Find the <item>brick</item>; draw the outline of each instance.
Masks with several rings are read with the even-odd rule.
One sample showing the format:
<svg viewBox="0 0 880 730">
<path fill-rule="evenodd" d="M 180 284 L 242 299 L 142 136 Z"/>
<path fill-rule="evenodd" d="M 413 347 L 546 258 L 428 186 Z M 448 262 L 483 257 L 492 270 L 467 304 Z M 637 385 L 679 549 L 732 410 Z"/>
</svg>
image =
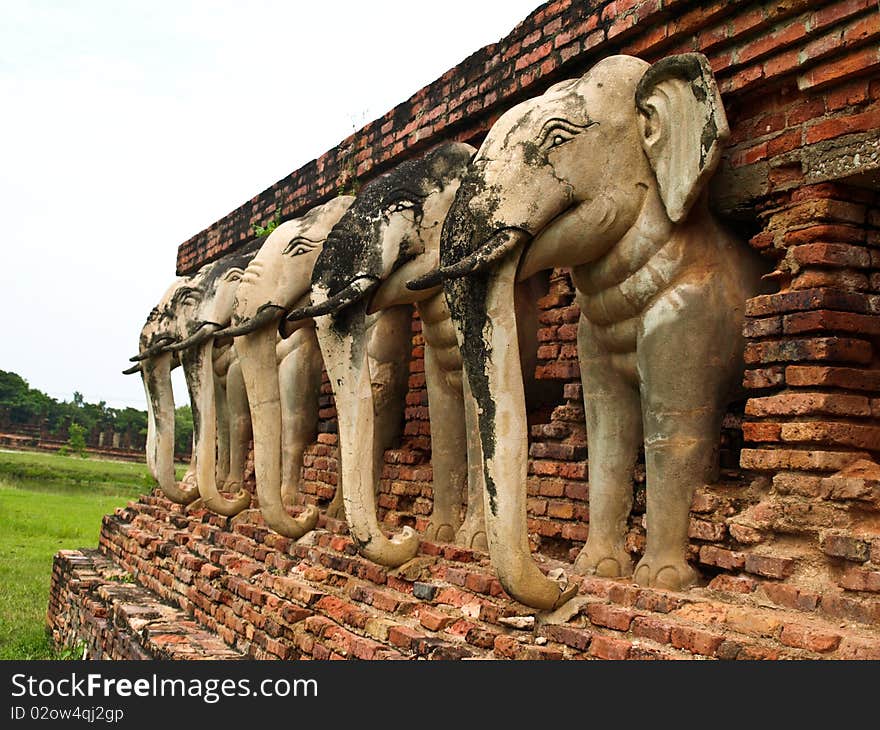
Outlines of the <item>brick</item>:
<svg viewBox="0 0 880 730">
<path fill-rule="evenodd" d="M 779 315 L 768 317 L 747 319 L 743 327 L 743 335 L 748 338 L 759 338 L 782 334 L 782 317 Z"/>
<path fill-rule="evenodd" d="M 837 658 L 847 660 L 870 660 L 875 661 L 880 660 L 880 639 L 869 639 L 858 637 L 844 637 L 835 656 Z"/>
<path fill-rule="evenodd" d="M 422 626 L 432 631 L 441 631 L 447 626 L 454 621 L 454 618 L 447 615 L 440 611 L 423 606 L 419 612 L 419 619 Z"/>
<path fill-rule="evenodd" d="M 812 422 L 782 424 L 781 435 L 783 441 L 788 442 L 819 444 L 835 446 L 847 446 L 861 449 L 880 450 L 880 426 L 871 426 L 845 422 Z"/>
<path fill-rule="evenodd" d="M 599 603 L 587 605 L 587 615 L 593 624 L 610 628 L 620 631 L 628 631 L 633 620 L 637 614 L 630 609 Z"/>
<path fill-rule="evenodd" d="M 858 568 L 848 568 L 841 576 L 839 583 L 844 589 L 855 591 L 876 592 L 880 592 L 880 571 L 874 570 L 866 570 Z"/>
<path fill-rule="evenodd" d="M 870 458 L 868 453 L 856 451 L 849 452 L 816 450 L 768 449 L 742 449 L 740 459 L 741 468 L 759 471 L 799 470 L 812 471 L 839 471 L 859 459 Z"/>
<path fill-rule="evenodd" d="M 756 296 L 746 301 L 746 315 L 750 317 L 760 317 L 774 314 L 822 309 L 849 311 L 863 313 L 867 312 L 867 302 L 865 296 L 860 294 L 833 289 L 826 289 L 818 288 Z"/>
<path fill-rule="evenodd" d="M 689 521 L 688 536 L 694 539 L 709 541 L 718 541 L 723 539 L 726 535 L 727 531 L 725 525 L 720 523 L 697 519 L 692 519 Z"/>
<path fill-rule="evenodd" d="M 805 649 L 815 652 L 823 653 L 833 651 L 839 646 L 841 639 L 839 634 L 824 631 L 797 624 L 785 624 L 780 635 L 780 642 L 788 646 Z"/>
<path fill-rule="evenodd" d="M 880 126 L 880 109 L 872 109 L 858 114 L 834 118 L 824 121 L 816 122 L 807 128 L 805 136 L 805 144 L 811 144 L 853 133 L 870 131 Z M 874 65 L 880 64 L 880 50 L 874 49 L 870 52 L 863 55 L 870 59 Z"/>
<path fill-rule="evenodd" d="M 786 584 L 764 583 L 761 587 L 763 591 L 773 602 L 786 607 L 806 611 L 812 611 L 817 608 L 819 600 L 819 595 L 810 591 Z"/>
<path fill-rule="evenodd" d="M 796 338 L 775 341 L 747 342 L 744 357 L 747 364 L 767 364 L 777 362 L 821 361 L 834 361 L 846 363 L 867 364 L 872 360 L 872 348 L 870 343 L 862 340 L 842 337 L 817 337 L 813 338 Z"/>
<path fill-rule="evenodd" d="M 873 315 L 864 315 L 855 313 L 820 310 L 821 311 L 795 313 L 783 317 L 783 331 L 787 334 L 799 334 L 815 332 L 826 332 L 837 331 L 869 335 L 880 335 L 880 319 Z"/>
<path fill-rule="evenodd" d="M 729 570 L 741 570 L 745 565 L 745 557 L 743 553 L 733 551 L 713 546 L 705 545 L 700 548 L 699 556 L 702 563 L 719 567 Z"/>
<path fill-rule="evenodd" d="M 798 387 L 821 386 L 880 392 L 880 370 L 839 367 L 791 365 L 785 368 L 785 380 L 787 384 Z"/>
<path fill-rule="evenodd" d="M 781 441 L 781 424 L 777 423 L 757 422 L 759 423 L 748 422 L 744 422 L 742 428 L 743 437 L 746 442 L 758 443 L 765 442 L 777 442 Z"/>
<path fill-rule="evenodd" d="M 765 555 L 759 555 L 750 553 L 746 554 L 744 567 L 747 572 L 767 577 L 781 579 L 786 577 L 791 574 L 794 569 L 794 560 L 787 558 L 783 558 Z"/>
<path fill-rule="evenodd" d="M 756 609 L 751 607 L 731 606 L 726 615 L 725 624 L 735 631 L 757 637 L 774 637 L 782 623 L 777 617 L 769 612 Z"/>
<path fill-rule="evenodd" d="M 866 248 L 840 243 L 810 243 L 806 244 L 793 246 L 788 249 L 787 258 L 802 266 L 814 265 L 815 266 L 822 266 L 867 268 L 871 266 L 870 255 Z"/>
<path fill-rule="evenodd" d="M 761 368 L 746 370 L 743 377 L 743 386 L 748 389 L 755 390 L 770 388 L 781 386 L 785 381 L 784 375 L 785 371 L 783 366 L 778 365 L 765 368 Z"/>
<path fill-rule="evenodd" d="M 638 616 L 633 620 L 632 627 L 633 636 L 644 638 L 663 644 L 670 643 L 671 629 L 672 624 L 666 621 L 649 616 Z"/>
<path fill-rule="evenodd" d="M 757 586 L 757 582 L 753 579 L 746 577 L 736 577 L 723 573 L 714 577 L 708 585 L 708 589 L 729 593 L 740 593 L 745 594 L 754 592 Z"/>
<path fill-rule="evenodd" d="M 591 642 L 589 650 L 590 655 L 601 659 L 610 660 L 623 660 L 627 659 L 632 643 L 625 639 L 614 638 L 602 635 L 594 635 Z"/>
<path fill-rule="evenodd" d="M 425 638 L 425 634 L 417 630 L 401 625 L 395 625 L 388 628 L 388 639 L 390 643 L 404 649 L 410 650 L 415 643 Z"/>
<path fill-rule="evenodd" d="M 807 415 L 827 415 L 870 416 L 870 408 L 867 397 L 861 396 L 838 394 L 788 392 L 768 397 L 752 398 L 748 400 L 745 410 L 746 415 L 757 417 Z"/>
<path fill-rule="evenodd" d="M 676 648 L 684 649 L 692 653 L 711 657 L 724 640 L 723 636 L 699 629 L 682 626 L 672 626 L 670 634 L 670 643 Z"/>
<path fill-rule="evenodd" d="M 865 540 L 853 536 L 832 531 L 821 531 L 819 537 L 819 544 L 823 552 L 828 555 L 856 562 L 867 562 L 869 555 L 869 543 Z"/>
<path fill-rule="evenodd" d="M 588 630 L 558 625 L 548 625 L 543 630 L 545 635 L 552 640 L 581 651 L 587 651 L 593 638 L 593 633 Z"/>
<path fill-rule="evenodd" d="M 828 62 L 819 64 L 808 71 L 798 76 L 797 80 L 798 88 L 802 91 L 819 89 L 831 83 L 835 83 L 870 72 L 880 65 L 880 53 L 875 46 L 855 51 L 841 58 L 839 56 Z M 838 135 L 830 131 L 836 127 L 830 126 L 824 129 L 822 134 L 808 135 L 806 142 L 810 143 Z M 868 122 L 859 122 L 856 126 L 860 129 L 862 124 Z"/>
<path fill-rule="evenodd" d="M 873 625 L 880 622 L 880 603 L 858 597 L 830 591 L 826 591 L 821 597 L 819 607 L 822 612 L 832 617 L 850 620 Z"/>
</svg>

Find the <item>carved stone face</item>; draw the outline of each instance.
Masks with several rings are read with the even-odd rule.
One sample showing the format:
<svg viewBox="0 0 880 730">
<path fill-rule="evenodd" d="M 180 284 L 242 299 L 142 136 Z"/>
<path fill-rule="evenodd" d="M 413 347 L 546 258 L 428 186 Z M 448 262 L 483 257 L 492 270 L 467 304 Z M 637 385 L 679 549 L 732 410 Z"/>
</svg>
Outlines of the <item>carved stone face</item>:
<svg viewBox="0 0 880 730">
<path fill-rule="evenodd" d="M 192 278 L 189 284 L 178 291 L 175 297 L 176 322 L 175 327 L 179 339 L 190 337 L 207 324 L 223 327 L 229 324 L 232 314 L 235 294 L 246 267 L 259 248 L 260 241 L 253 241 L 241 249 L 204 266 Z"/>
<path fill-rule="evenodd" d="M 173 282 L 165 292 L 157 305 L 151 310 L 141 331 L 139 339 L 139 351 L 143 352 L 155 345 L 159 344 L 163 337 L 171 337 L 174 315 L 172 305 L 179 291 L 188 284 L 189 279 L 185 277 L 180 277 Z"/>
<path fill-rule="evenodd" d="M 256 316 L 262 310 L 270 306 L 288 310 L 309 295 L 314 264 L 330 231 L 354 200 L 352 196 L 340 196 L 323 205 L 315 207 L 299 218 L 282 223 L 268 236 L 257 254 L 246 269 L 236 292 L 231 322 L 235 326 L 241 325 Z"/>
<path fill-rule="evenodd" d="M 412 276 L 414 265 L 426 269 L 436 266 L 442 225 L 460 180 L 460 176 L 474 150 L 469 145 L 451 144 L 437 148 L 420 158 L 403 163 L 387 174 L 369 183 L 358 195 L 353 204 L 333 229 L 316 263 L 312 280 L 313 289 L 330 298 L 358 280 L 366 279 L 376 284 L 386 282 L 394 287 L 390 280 L 395 272 Z M 383 305 L 374 301 L 371 308 L 375 310 Z"/>
<path fill-rule="evenodd" d="M 623 237 L 639 217 L 648 192 L 657 189 L 668 217 L 674 223 L 686 216 L 718 162 L 727 127 L 717 88 L 706 83 L 704 74 L 712 74 L 689 56 L 681 62 L 692 64 L 684 69 L 658 65 L 659 72 L 642 60 L 624 55 L 606 58 L 580 78 L 559 83 L 539 97 L 526 101 L 505 113 L 491 129 L 472 164 L 447 222 L 449 247 L 444 247 L 444 264 L 451 263 L 484 246 L 502 234 L 515 236 L 523 242 L 547 234 L 541 255 L 555 266 L 576 266 L 598 258 Z M 522 265 L 532 271 L 542 267 L 528 261 L 528 252 Z M 568 245 L 576 228 L 578 245 Z"/>
</svg>

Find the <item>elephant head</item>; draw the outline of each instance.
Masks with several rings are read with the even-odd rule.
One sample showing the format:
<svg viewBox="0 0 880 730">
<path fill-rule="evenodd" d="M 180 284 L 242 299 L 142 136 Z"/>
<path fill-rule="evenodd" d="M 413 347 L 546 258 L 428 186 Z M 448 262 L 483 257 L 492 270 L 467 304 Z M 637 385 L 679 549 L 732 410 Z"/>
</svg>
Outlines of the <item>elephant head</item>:
<svg viewBox="0 0 880 730">
<path fill-rule="evenodd" d="M 230 486 L 240 486 L 250 433 L 249 417 L 240 372 L 235 370 L 235 354 L 230 341 L 215 346 L 215 333 L 230 323 L 235 293 L 245 268 L 258 249 L 260 241 L 254 241 L 240 249 L 204 266 L 185 284 L 176 291 L 172 301 L 174 320 L 171 329 L 176 342 L 165 347 L 168 351 L 176 353 L 183 365 L 193 413 L 197 483 L 203 505 L 220 514 L 232 516 L 248 506 L 251 496 L 242 488 L 233 497 L 227 497 L 217 488 L 217 482 L 228 475 Z"/>
<path fill-rule="evenodd" d="M 695 485 L 707 479 L 727 384 L 736 379 L 742 348 L 741 326 L 744 300 L 755 290 L 760 272 L 746 250 L 719 226 L 707 209 L 706 183 L 718 163 L 728 129 L 719 93 L 706 59 L 696 53 L 670 57 L 653 65 L 629 56 L 606 57 L 582 77 L 556 84 L 541 96 L 519 104 L 498 119 L 476 154 L 443 227 L 441 269 L 410 283 L 413 288 L 435 286 L 442 280 L 461 346 L 467 380 L 478 414 L 490 554 L 502 585 L 513 597 L 532 606 L 551 609 L 574 592 L 543 575 L 529 554 L 526 521 L 527 432 L 512 294 L 514 283 L 549 267 L 570 267 L 581 310 L 578 339 L 588 433 L 590 497 L 590 537 L 575 566 L 578 571 L 621 576 L 632 569 L 624 547 L 625 524 L 631 507 L 632 471 L 643 439 L 646 451 L 648 544 L 635 576 L 639 583 L 679 589 L 695 578 L 685 559 L 689 503 Z"/>
<path fill-rule="evenodd" d="M 167 290 L 156 307 L 151 310 L 141 331 L 139 341 L 139 354 L 131 359 L 138 361 L 136 365 L 123 372 L 127 374 L 141 373 L 147 399 L 148 427 L 146 450 L 147 465 L 165 495 L 174 502 L 187 505 L 199 496 L 195 482 L 194 464 L 191 464 L 182 485 L 178 485 L 174 473 L 174 436 L 175 414 L 170 372 L 173 367 L 179 364 L 176 356 L 164 349 L 169 343 L 174 341 L 173 326 L 175 318 L 172 304 L 178 291 L 188 283 L 188 279 L 182 277 L 175 280 Z"/>
<path fill-rule="evenodd" d="M 381 477 L 384 451 L 399 425 L 401 409 L 411 352 L 410 303 L 425 301 L 442 292 L 439 286 L 432 292 L 410 292 L 404 282 L 438 266 L 441 226 L 474 148 L 456 143 L 440 146 L 418 159 L 408 161 L 365 186 L 331 232 L 315 264 L 312 280 L 311 305 L 289 313 L 290 322 L 314 316 L 321 350 L 334 393 L 338 417 L 342 496 L 350 532 L 363 555 L 384 565 L 398 565 L 415 556 L 419 538 L 409 526 L 389 540 L 379 527 L 374 494 Z M 457 439 L 458 449 L 437 447 L 443 436 L 464 428 L 464 416 L 451 414 L 449 430 L 436 426 L 433 454 L 448 453 L 450 469 L 435 467 L 435 474 L 461 482 L 467 469 L 451 465 L 454 459 L 465 465 L 464 437 Z M 460 519 L 449 495 L 449 515 L 437 521 L 434 530 L 445 530 L 445 540 L 454 536 Z M 428 329 L 438 317 L 422 317 L 426 341 L 432 340 Z M 450 326 L 447 340 L 458 358 L 454 334 Z M 460 392 L 460 360 L 458 381 L 444 387 Z M 441 396 L 429 391 L 432 407 Z M 435 476 L 435 494 L 453 490 L 438 490 Z M 438 402 L 438 424 L 443 404 Z M 442 377 L 442 367 L 437 366 L 438 378 Z M 426 351 L 426 372 L 430 360 Z"/>
<path fill-rule="evenodd" d="M 272 232 L 245 271 L 236 293 L 231 327 L 216 334 L 233 337 L 247 391 L 253 429 L 256 485 L 260 508 L 267 526 L 288 537 L 297 538 L 315 526 L 319 514 L 312 505 L 298 518 L 292 517 L 285 508 L 293 505 L 298 489 L 304 449 L 314 438 L 317 424 L 322 362 L 311 321 L 305 322 L 285 340 L 278 342 L 278 327 L 282 317 L 290 308 L 307 300 L 310 290 L 312 270 L 325 239 L 354 199 L 350 196 L 340 196 L 311 210 L 302 217 L 282 223 Z"/>
</svg>

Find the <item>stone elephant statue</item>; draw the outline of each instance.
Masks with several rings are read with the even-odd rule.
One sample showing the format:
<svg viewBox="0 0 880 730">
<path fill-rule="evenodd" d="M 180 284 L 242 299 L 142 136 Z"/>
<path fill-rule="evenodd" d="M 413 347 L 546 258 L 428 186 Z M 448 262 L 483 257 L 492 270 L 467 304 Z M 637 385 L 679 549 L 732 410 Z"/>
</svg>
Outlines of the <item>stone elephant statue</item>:
<svg viewBox="0 0 880 730">
<path fill-rule="evenodd" d="M 419 310 L 425 344 L 425 373 L 431 423 L 434 504 L 426 534 L 431 540 L 452 541 L 475 547 L 486 547 L 482 496 L 469 488 L 468 463 L 460 353 L 441 286 L 417 292 L 406 289 L 405 282 L 438 266 L 441 226 L 475 148 L 465 144 L 451 143 L 437 147 L 420 158 L 404 162 L 390 172 L 366 185 L 330 234 L 313 268 L 311 305 L 291 312 L 286 319 L 294 322 L 310 316 L 317 324 L 317 337 L 335 397 L 339 426 L 339 447 L 343 503 L 350 532 L 363 555 L 383 565 L 396 566 L 412 558 L 418 549 L 418 535 L 408 526 L 389 540 L 378 525 L 375 498 L 381 476 L 384 452 L 399 425 L 411 353 L 411 304 Z M 376 381 L 375 359 L 396 363 L 397 373 Z M 468 490 L 468 507 L 463 525 L 461 517 L 462 492 Z M 535 297 L 522 297 L 534 304 Z"/>
<path fill-rule="evenodd" d="M 248 404 L 237 356 L 229 340 L 215 344 L 214 332 L 229 325 L 235 292 L 245 268 L 258 249 L 260 241 L 255 241 L 238 250 L 204 266 L 175 290 L 164 324 L 159 353 L 151 355 L 153 360 L 164 355 L 177 357 L 183 366 L 193 412 L 197 492 L 205 508 L 232 517 L 250 504 L 250 495 L 241 487 L 251 432 Z M 218 487 L 218 483 L 224 483 L 223 492 Z M 228 497 L 224 492 L 236 492 Z"/>
<path fill-rule="evenodd" d="M 190 281 L 187 277 L 178 277 L 168 288 L 156 306 L 151 310 L 140 333 L 137 363 L 122 373 L 127 374 L 141 373 L 146 395 L 148 422 L 146 446 L 146 461 L 149 469 L 165 495 L 175 503 L 188 504 L 199 497 L 196 482 L 196 452 L 193 448 L 191 461 L 181 484 L 176 481 L 174 473 L 174 445 L 175 413 L 170 371 L 180 365 L 179 358 L 163 349 L 175 339 L 170 332 L 170 323 L 175 317 L 172 303 L 180 302 L 174 295 Z"/>
<path fill-rule="evenodd" d="M 246 269 L 236 292 L 231 318 L 232 326 L 214 334 L 218 337 L 233 337 L 247 392 L 253 429 L 254 459 L 257 495 L 261 511 L 267 526 L 287 537 L 298 538 L 315 527 L 318 511 L 310 504 L 300 516 L 294 518 L 286 509 L 294 505 L 299 489 L 304 450 L 316 436 L 323 361 L 315 336 L 313 321 L 303 321 L 282 339 L 278 334 L 282 318 L 294 305 L 305 303 L 308 296 L 314 263 L 329 232 L 354 200 L 351 196 L 341 196 L 312 209 L 302 217 L 282 223 L 271 233 Z"/>
<path fill-rule="evenodd" d="M 689 511 L 694 488 L 712 478 L 723 408 L 742 371 L 744 301 L 758 291 L 762 268 L 755 254 L 720 225 L 708 208 L 706 184 L 718 163 L 729 129 L 713 75 L 703 55 L 671 56 L 652 65 L 628 55 L 605 58 L 580 78 L 560 83 L 509 110 L 494 124 L 472 162 L 443 227 L 440 269 L 409 283 L 416 290 L 443 283 L 462 352 L 469 391 L 475 402 L 490 554 L 501 583 L 510 594 L 527 605 L 548 610 L 566 601 L 575 590 L 545 576 L 531 558 L 527 540 L 526 512 L 527 436 L 522 379 L 517 356 L 517 322 L 512 304 L 514 284 L 550 267 L 570 267 L 581 311 L 578 345 L 588 435 L 590 528 L 587 542 L 573 566 L 577 572 L 627 576 L 634 570 L 623 540 L 632 503 L 633 467 L 644 444 L 647 481 L 647 545 L 633 575 L 638 584 L 678 590 L 693 584 L 697 573 L 685 562 Z"/>
</svg>

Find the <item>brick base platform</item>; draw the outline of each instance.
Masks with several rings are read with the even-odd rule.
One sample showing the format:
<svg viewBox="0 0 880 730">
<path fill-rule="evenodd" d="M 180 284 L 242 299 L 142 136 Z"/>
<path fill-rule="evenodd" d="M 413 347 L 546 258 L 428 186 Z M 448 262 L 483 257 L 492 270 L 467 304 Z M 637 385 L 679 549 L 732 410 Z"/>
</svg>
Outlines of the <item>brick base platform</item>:
<svg viewBox="0 0 880 730">
<path fill-rule="evenodd" d="M 495 578 L 484 553 L 423 541 L 418 558 L 393 571 L 358 557 L 343 522 L 322 518 L 318 529 L 295 543 L 264 528 L 258 510 L 249 510 L 230 520 L 201 510 L 190 513 L 154 493 L 104 518 L 99 550 L 60 551 L 55 559 L 47 623 L 58 646 L 85 643 L 91 658 L 419 659 L 880 659 L 880 625 L 870 617 L 841 620 L 835 601 L 783 589 L 785 584 L 748 575 L 720 574 L 705 586 L 681 593 L 639 588 L 628 581 L 566 575 L 580 585 L 579 595 L 554 615 L 543 615 L 508 598 Z M 568 570 L 571 565 L 538 555 L 543 570 Z"/>
</svg>

